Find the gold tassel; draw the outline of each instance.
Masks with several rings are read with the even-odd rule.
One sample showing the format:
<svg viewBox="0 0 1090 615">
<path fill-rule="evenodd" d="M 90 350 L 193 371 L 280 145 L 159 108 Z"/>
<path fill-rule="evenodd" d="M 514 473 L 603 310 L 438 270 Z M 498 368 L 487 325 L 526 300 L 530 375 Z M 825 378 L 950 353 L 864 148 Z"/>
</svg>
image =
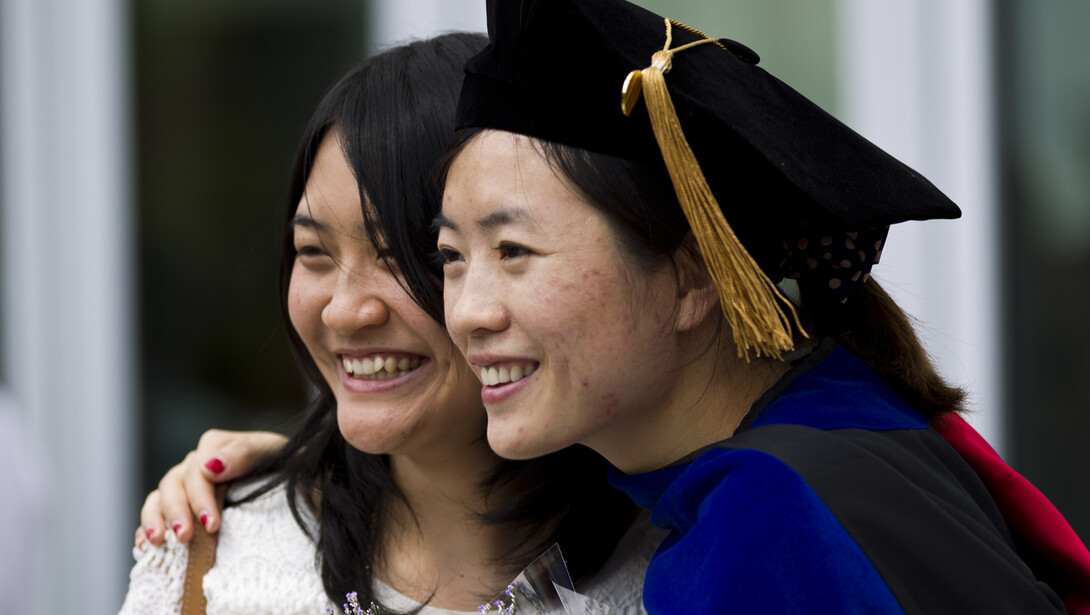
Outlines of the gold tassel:
<svg viewBox="0 0 1090 615">
<path fill-rule="evenodd" d="M 635 82 L 635 94 L 627 89 L 622 93 L 628 112 L 642 90 L 657 141 L 683 211 L 691 227 L 717 290 L 724 315 L 732 329 L 739 356 L 749 360 L 751 348 L 757 357 L 768 356 L 779 359 L 794 347 L 791 331 L 792 320 L 801 332 L 802 327 L 794 307 L 764 273 L 739 240 L 726 220 L 685 137 L 667 88 L 664 74 L 670 71 L 672 54 L 698 44 L 719 42 L 708 38 L 671 50 L 671 21 L 667 19 L 667 42 L 665 48 L 653 54 L 651 66 L 642 70 L 639 78 L 626 78 L 626 87 Z"/>
</svg>

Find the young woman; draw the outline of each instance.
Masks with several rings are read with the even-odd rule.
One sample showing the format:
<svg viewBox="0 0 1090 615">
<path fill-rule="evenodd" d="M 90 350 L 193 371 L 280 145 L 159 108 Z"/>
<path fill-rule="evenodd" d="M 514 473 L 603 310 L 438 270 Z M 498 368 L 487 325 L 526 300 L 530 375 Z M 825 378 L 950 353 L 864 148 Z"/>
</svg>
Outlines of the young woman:
<svg viewBox="0 0 1090 615">
<path fill-rule="evenodd" d="M 505 458 L 531 458 L 582 442 L 616 466 L 611 479 L 670 532 L 649 566 L 643 593 L 650 613 L 1049 613 L 1088 608 L 1087 551 L 1065 525 L 1066 554 L 1056 557 L 1042 535 L 1022 532 L 973 467 L 931 425 L 957 424 L 963 394 L 944 383 L 928 360 L 904 314 L 869 276 L 892 222 L 958 216 L 958 209 L 930 184 L 757 67 L 757 54 L 731 41 L 718 41 L 620 0 L 496 0 L 488 4 L 491 45 L 467 64 L 439 225 L 448 331 L 481 381 L 491 447 Z"/>
<path fill-rule="evenodd" d="M 374 600 L 386 612 L 465 613 L 502 592 L 520 570 L 554 542 L 560 544 L 578 589 L 624 613 L 640 612 L 639 579 L 656 539 L 641 525 L 631 530 L 635 507 L 605 482 L 605 462 L 587 450 L 575 448 L 533 462 L 509 462 L 494 456 L 484 439 L 485 419 L 477 381 L 443 329 L 437 270 L 428 257 L 435 239 L 429 225 L 440 207 L 432 170 L 450 135 L 463 61 L 483 46 L 483 36 L 455 34 L 396 48 L 372 58 L 338 82 L 320 102 L 301 140 L 293 170 L 281 269 L 281 302 L 298 363 L 319 394 L 296 432 L 276 455 L 230 489 L 214 565 L 203 581 L 208 613 L 318 613 L 357 591 L 364 606 Z M 175 535 L 190 532 L 188 515 L 166 532 L 153 523 L 139 548 L 122 614 L 175 613 L 179 607 L 188 552 Z"/>
</svg>

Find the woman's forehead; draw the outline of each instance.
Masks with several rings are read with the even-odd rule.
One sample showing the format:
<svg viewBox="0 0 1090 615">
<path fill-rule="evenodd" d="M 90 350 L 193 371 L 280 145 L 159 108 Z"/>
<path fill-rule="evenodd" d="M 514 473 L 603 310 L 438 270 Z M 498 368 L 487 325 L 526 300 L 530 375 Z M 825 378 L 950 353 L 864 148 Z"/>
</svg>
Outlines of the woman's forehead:
<svg viewBox="0 0 1090 615">
<path fill-rule="evenodd" d="M 502 203 L 504 207 L 516 208 L 543 204 L 562 192 L 572 192 L 569 182 L 557 172 L 533 139 L 519 134 L 502 131 L 486 131 L 473 137 L 459 153 L 452 163 L 445 187 L 443 209 L 471 195 L 476 198 L 491 197 Z"/>
</svg>

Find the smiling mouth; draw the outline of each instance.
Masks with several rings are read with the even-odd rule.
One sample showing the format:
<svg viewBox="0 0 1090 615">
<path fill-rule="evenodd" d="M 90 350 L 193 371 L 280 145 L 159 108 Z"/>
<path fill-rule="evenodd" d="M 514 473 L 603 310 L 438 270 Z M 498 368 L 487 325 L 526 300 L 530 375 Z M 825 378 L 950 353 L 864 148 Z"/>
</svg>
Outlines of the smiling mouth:
<svg viewBox="0 0 1090 615">
<path fill-rule="evenodd" d="M 487 386 L 493 386 L 516 382 L 532 374 L 537 368 L 537 363 L 527 363 L 523 364 L 515 364 L 496 366 L 481 367 L 479 376 L 483 384 Z"/>
<path fill-rule="evenodd" d="M 354 357 L 342 356 L 342 362 L 345 372 L 352 378 L 362 380 L 385 380 L 403 376 L 420 367 L 425 360 L 418 356 L 373 355 L 366 357 Z"/>
</svg>

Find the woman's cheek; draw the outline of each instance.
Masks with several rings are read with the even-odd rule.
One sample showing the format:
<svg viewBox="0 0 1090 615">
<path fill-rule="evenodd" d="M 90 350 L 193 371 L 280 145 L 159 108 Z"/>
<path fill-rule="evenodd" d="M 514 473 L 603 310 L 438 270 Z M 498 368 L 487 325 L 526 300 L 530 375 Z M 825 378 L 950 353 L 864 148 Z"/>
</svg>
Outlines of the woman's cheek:
<svg viewBox="0 0 1090 615">
<path fill-rule="evenodd" d="M 467 337 L 461 329 L 457 320 L 453 317 L 455 308 L 461 297 L 460 286 L 460 281 L 456 280 L 451 280 L 444 276 L 443 287 L 444 321 L 447 323 L 447 330 L 450 337 L 459 353 L 465 356 L 467 349 Z"/>
<path fill-rule="evenodd" d="M 293 327 L 300 332 L 303 324 L 303 309 L 304 305 L 302 297 L 300 275 L 298 271 L 298 265 L 296 265 L 289 280 L 289 285 L 287 297 L 289 318 Z"/>
<path fill-rule="evenodd" d="M 288 310 L 289 318 L 293 327 L 303 340 L 305 345 L 309 347 L 321 324 L 321 312 L 320 289 L 316 287 L 315 281 L 310 279 L 306 271 L 300 271 L 300 265 L 296 266 L 289 281 L 288 296 Z"/>
<path fill-rule="evenodd" d="M 559 284 L 558 301 L 564 313 L 577 314 L 576 321 L 586 323 L 595 322 L 595 330 L 601 330 L 602 325 L 606 325 L 607 330 L 630 329 L 633 321 L 631 290 L 618 276 L 604 273 L 597 268 L 580 272 L 578 282 Z"/>
</svg>

